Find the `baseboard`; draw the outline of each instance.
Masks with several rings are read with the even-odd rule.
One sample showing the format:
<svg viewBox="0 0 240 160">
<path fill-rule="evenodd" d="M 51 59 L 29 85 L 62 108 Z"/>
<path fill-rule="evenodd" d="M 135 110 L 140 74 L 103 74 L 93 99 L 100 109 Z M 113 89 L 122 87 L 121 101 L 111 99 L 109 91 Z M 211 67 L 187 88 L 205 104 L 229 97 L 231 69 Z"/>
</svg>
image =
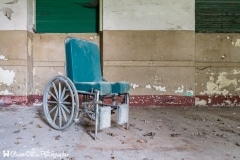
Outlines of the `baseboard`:
<svg viewBox="0 0 240 160">
<path fill-rule="evenodd" d="M 130 95 L 130 107 L 178 107 L 191 106 L 189 107 L 198 106 L 240 106 L 240 96 L 237 95 L 233 96 L 217 96 L 199 95 L 191 97 L 189 96 L 166 95 L 165 95 Z M 38 95 L 18 96 L 4 95 L 0 95 L 0 106 L 20 105 L 24 106 L 41 105 L 42 105 L 42 101 L 43 97 L 42 95 Z"/>
</svg>

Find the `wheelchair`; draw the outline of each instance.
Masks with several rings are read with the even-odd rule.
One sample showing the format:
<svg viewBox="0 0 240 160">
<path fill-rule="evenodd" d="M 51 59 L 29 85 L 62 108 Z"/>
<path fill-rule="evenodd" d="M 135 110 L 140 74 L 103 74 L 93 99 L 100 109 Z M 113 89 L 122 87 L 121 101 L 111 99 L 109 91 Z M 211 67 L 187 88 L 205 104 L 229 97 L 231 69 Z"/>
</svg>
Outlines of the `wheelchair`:
<svg viewBox="0 0 240 160">
<path fill-rule="evenodd" d="M 98 130 L 111 127 L 111 116 L 116 110 L 117 116 L 117 124 L 125 126 L 128 130 L 129 126 L 129 93 L 130 87 L 129 83 L 124 81 L 114 82 L 107 82 L 102 76 L 100 60 L 100 53 L 98 45 L 90 41 L 72 37 L 67 37 L 65 40 L 66 68 L 66 76 L 60 75 L 54 77 L 46 84 L 43 96 L 43 110 L 47 121 L 51 127 L 57 130 L 64 130 L 71 126 L 74 122 L 76 123 L 86 118 L 94 122 L 95 129 L 94 138 L 96 141 Z"/>
</svg>

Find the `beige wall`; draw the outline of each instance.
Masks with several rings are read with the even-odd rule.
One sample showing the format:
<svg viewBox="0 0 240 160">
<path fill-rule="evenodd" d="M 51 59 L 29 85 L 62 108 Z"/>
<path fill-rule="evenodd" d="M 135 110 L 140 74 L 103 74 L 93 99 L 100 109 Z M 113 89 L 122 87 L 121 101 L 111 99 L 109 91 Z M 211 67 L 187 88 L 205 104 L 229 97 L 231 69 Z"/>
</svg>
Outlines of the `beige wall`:
<svg viewBox="0 0 240 160">
<path fill-rule="evenodd" d="M 225 97 L 221 102 L 214 105 L 231 105 L 239 103 L 238 96 L 240 92 L 240 67 L 239 63 L 240 59 L 240 34 L 229 33 L 221 34 L 217 33 L 213 34 L 202 34 L 191 31 L 109 31 L 103 31 L 104 76 L 112 81 L 125 80 L 131 82 L 131 95 L 168 95 L 191 96 L 201 96 L 210 97 L 206 100 L 196 98 L 196 105 L 205 105 L 212 102 L 215 97 Z M 229 101 L 228 97 L 236 97 Z"/>
<path fill-rule="evenodd" d="M 131 95 L 158 95 L 199 96 L 238 96 L 240 91 L 240 67 L 239 63 L 240 57 L 240 34 L 196 34 L 192 31 L 103 31 L 103 71 L 104 77 L 111 81 L 125 80 L 131 83 Z M 60 74 L 65 74 L 64 64 L 65 66 L 64 40 L 66 36 L 72 36 L 91 40 L 99 44 L 99 35 L 95 34 L 36 34 L 25 31 L 0 31 L 0 61 L 1 65 L 0 70 L 0 91 L 1 95 L 25 96 L 28 95 L 42 95 L 46 83 L 54 76 Z M 196 99 L 196 104 L 208 104 L 212 99 L 210 98 L 206 100 Z M 226 99 L 224 103 L 229 104 L 233 103 Z"/>
<path fill-rule="evenodd" d="M 28 61 L 27 52 L 27 31 L 0 31 L 0 64 L 0 91 L 1 95 L 27 95 L 27 89 L 26 91 L 27 85 L 27 59 Z"/>
<path fill-rule="evenodd" d="M 240 63 L 239 65 L 240 57 L 240 34 L 228 33 L 222 34 L 218 33 L 212 34 L 202 34 L 198 33 L 196 36 L 196 69 L 195 73 L 196 81 L 196 95 L 220 96 L 238 97 L 240 93 Z M 225 103 L 230 105 L 235 102 L 235 103 L 239 100 L 235 99 L 231 102 L 225 97 Z M 197 105 L 199 103 L 207 104 L 205 103 L 211 102 L 211 98 L 209 98 L 208 101 L 196 101 Z M 223 104 L 217 104 L 220 105 L 225 105 Z"/>
<path fill-rule="evenodd" d="M 31 33 L 27 31 L 0 31 L 0 73 L 0 95 L 26 96 L 27 95 L 42 95 L 45 85 L 50 79 L 56 75 L 65 75 L 65 58 L 64 41 L 65 37 L 70 36 L 87 39 L 99 44 L 99 36 L 96 34 L 37 34 Z"/>
<path fill-rule="evenodd" d="M 65 74 L 65 63 L 64 42 L 65 36 L 72 36 L 94 41 L 102 47 L 103 65 L 103 75 L 110 81 L 115 81 L 124 80 L 130 82 L 131 86 L 130 95 L 166 95 L 184 97 L 196 98 L 196 104 L 202 105 L 211 104 L 217 96 L 223 97 L 221 101 L 213 104 L 217 105 L 225 105 L 240 104 L 240 97 L 238 96 L 240 91 L 240 34 L 236 33 L 214 34 L 204 33 L 206 34 L 195 33 L 194 28 L 195 24 L 194 1 L 190 0 L 184 0 L 180 1 L 174 0 L 167 1 L 163 0 L 142 1 L 134 0 L 103 0 L 103 23 L 102 21 L 103 30 L 101 40 L 99 34 L 38 34 L 31 32 L 34 25 L 34 5 L 32 0 L 23 0 L 13 4 L 6 4 L 4 1 L 0 2 L 3 8 L 11 8 L 14 12 L 9 20 L 2 11 L 0 14 L 0 20 L 4 25 L 0 25 L 0 96 L 13 96 L 42 95 L 46 83 L 54 76 L 60 74 Z M 232 98 L 230 102 L 229 97 Z M 0 104 L 2 100 L 0 97 Z"/>
<path fill-rule="evenodd" d="M 123 80 L 129 81 L 131 84 L 131 94 L 138 95 L 159 95 L 157 94 L 166 95 L 193 95 L 194 91 L 194 83 L 195 79 L 194 74 L 195 70 L 194 66 L 195 54 L 195 33 L 192 31 L 103 31 L 103 42 L 104 76 L 112 81 Z"/>
</svg>

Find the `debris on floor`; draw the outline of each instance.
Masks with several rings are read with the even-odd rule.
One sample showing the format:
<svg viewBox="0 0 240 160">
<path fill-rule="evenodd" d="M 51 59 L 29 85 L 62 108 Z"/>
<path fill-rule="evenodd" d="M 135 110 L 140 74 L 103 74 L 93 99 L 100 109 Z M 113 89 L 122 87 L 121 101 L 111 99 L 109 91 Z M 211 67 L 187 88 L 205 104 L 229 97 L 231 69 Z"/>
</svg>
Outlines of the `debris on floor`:
<svg viewBox="0 0 240 160">
<path fill-rule="evenodd" d="M 61 136 L 59 135 L 58 134 L 55 138 L 55 140 L 60 140 Z"/>
<path fill-rule="evenodd" d="M 0 108 L 0 114 L 1 118 L 0 125 L 0 152 L 16 153 L 12 159 L 25 160 L 31 159 L 42 160 L 54 159 L 58 160 L 97 159 L 105 159 L 120 160 L 124 159 L 139 160 L 156 160 L 161 159 L 168 160 L 177 159 L 182 160 L 195 159 L 193 160 L 212 159 L 240 159 L 240 151 L 239 153 L 240 142 L 240 107 L 187 107 L 183 108 L 179 107 L 173 108 L 131 108 L 129 115 L 130 120 L 129 131 L 119 126 L 117 128 L 117 116 L 112 122 L 113 127 L 102 130 L 98 132 L 98 141 L 91 137 L 94 132 L 94 125 L 90 123 L 83 124 L 79 122 L 74 124 L 65 130 L 56 130 L 50 127 L 46 122 L 41 106 L 23 107 L 13 106 L 9 107 Z M 6 155 L 0 154 L 0 160 Z M 26 157 L 26 153 L 31 153 Z"/>
<path fill-rule="evenodd" d="M 154 137 L 156 133 L 150 132 L 143 134 L 143 136 L 148 137 L 150 137 L 152 140 L 153 138 Z"/>
</svg>

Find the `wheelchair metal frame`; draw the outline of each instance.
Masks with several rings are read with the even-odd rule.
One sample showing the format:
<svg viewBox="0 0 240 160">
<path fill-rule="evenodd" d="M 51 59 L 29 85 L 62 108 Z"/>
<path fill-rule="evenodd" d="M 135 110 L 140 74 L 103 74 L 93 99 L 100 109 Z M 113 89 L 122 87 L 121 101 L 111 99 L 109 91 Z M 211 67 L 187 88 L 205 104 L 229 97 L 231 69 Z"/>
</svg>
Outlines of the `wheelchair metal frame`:
<svg viewBox="0 0 240 160">
<path fill-rule="evenodd" d="M 100 95 L 100 91 L 93 88 L 89 91 L 77 90 L 75 85 L 73 81 L 69 77 L 61 75 L 59 75 L 52 78 L 46 85 L 43 96 L 43 108 L 46 119 L 52 128 L 59 130 L 63 130 L 71 126 L 74 122 L 78 122 L 87 117 L 89 119 L 95 121 L 95 129 L 94 138 L 96 141 L 98 130 L 101 129 L 99 126 L 100 121 L 99 116 L 100 107 L 109 107 L 113 110 L 117 110 L 118 116 L 124 106 L 125 105 L 127 106 L 125 110 L 122 114 L 125 114 L 126 118 L 120 121 L 118 119 L 118 124 L 121 125 L 125 124 L 127 129 L 129 128 L 129 120 L 128 116 L 129 106 L 129 93 L 113 93 L 106 95 Z M 117 101 L 115 97 L 120 97 L 121 101 Z M 105 101 L 111 98 L 111 103 Z"/>
</svg>

